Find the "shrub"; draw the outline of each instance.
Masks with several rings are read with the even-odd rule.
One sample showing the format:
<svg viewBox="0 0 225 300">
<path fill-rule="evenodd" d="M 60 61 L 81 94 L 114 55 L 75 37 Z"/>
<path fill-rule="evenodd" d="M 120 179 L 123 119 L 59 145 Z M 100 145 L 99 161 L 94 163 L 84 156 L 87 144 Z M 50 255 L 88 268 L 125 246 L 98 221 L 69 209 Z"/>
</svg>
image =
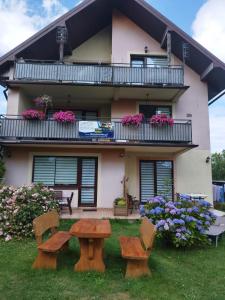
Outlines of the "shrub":
<svg viewBox="0 0 225 300">
<path fill-rule="evenodd" d="M 58 122 L 63 123 L 74 123 L 76 119 L 75 116 L 75 114 L 71 111 L 60 111 L 53 114 L 53 119 Z"/>
<path fill-rule="evenodd" d="M 123 117 L 122 120 L 122 125 L 125 126 L 134 126 L 138 127 L 142 122 L 144 118 L 143 114 L 139 113 L 141 114 L 132 115 L 128 115 Z"/>
<path fill-rule="evenodd" d="M 120 207 L 126 207 L 127 204 L 125 198 L 121 197 L 122 198 L 117 198 L 114 200 L 114 204 Z"/>
<path fill-rule="evenodd" d="M 4 161 L 0 159 L 0 182 L 1 182 L 4 176 L 5 172 L 5 166 Z"/>
<path fill-rule="evenodd" d="M 215 217 L 209 210 L 210 204 L 203 200 L 192 200 L 183 194 L 178 201 L 166 201 L 163 197 L 159 196 L 152 198 L 144 205 L 140 206 L 141 215 L 146 216 L 156 225 L 157 231 L 157 235 L 162 238 L 167 242 L 177 247 L 187 247 L 195 245 L 200 245 L 207 244 L 209 241 L 205 232 L 209 227 L 209 226 L 215 222 Z"/>
<path fill-rule="evenodd" d="M 47 188 L 40 184 L 29 186 L 23 186 L 19 188 L 15 188 L 8 186 L 3 186 L 0 191 L 0 236 L 7 241 L 15 237 L 16 238 L 31 237 L 33 234 L 33 228 L 32 223 L 33 219 L 42 214 L 52 209 L 59 209 L 58 203 L 55 199 L 55 195 L 53 191 Z"/>
<path fill-rule="evenodd" d="M 225 212 L 225 202 L 214 202 L 214 208 L 218 210 L 220 210 Z"/>
<path fill-rule="evenodd" d="M 173 118 L 168 117 L 166 114 L 159 114 L 157 115 L 153 115 L 150 119 L 150 124 L 159 126 L 163 126 L 167 125 L 172 126 L 174 125 L 174 121 Z"/>
<path fill-rule="evenodd" d="M 25 110 L 22 114 L 23 118 L 27 120 L 41 120 L 45 119 L 45 114 L 41 111 L 39 111 L 35 109 L 27 109 L 29 110 Z"/>
</svg>

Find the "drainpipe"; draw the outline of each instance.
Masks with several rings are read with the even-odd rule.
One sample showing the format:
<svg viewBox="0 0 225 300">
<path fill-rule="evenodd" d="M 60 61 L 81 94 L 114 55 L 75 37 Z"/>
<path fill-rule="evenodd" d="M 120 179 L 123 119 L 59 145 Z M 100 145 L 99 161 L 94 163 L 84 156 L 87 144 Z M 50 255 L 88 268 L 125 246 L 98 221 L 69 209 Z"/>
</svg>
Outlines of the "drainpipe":
<svg viewBox="0 0 225 300">
<path fill-rule="evenodd" d="M 8 101 L 8 96 L 7 92 L 8 90 L 8 86 L 6 86 L 6 87 L 3 91 L 3 93 L 5 97 L 6 101 Z"/>
</svg>

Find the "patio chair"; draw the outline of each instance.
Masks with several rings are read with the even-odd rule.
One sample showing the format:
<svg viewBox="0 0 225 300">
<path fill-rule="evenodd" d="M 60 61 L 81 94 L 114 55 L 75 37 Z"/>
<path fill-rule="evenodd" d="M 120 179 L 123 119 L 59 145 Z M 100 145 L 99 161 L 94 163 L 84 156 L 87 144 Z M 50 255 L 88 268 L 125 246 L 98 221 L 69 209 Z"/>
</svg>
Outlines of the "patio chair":
<svg viewBox="0 0 225 300">
<path fill-rule="evenodd" d="M 63 207 L 68 207 L 70 215 L 72 215 L 72 209 L 71 205 L 74 193 L 72 191 L 70 197 L 63 197 L 63 191 L 59 190 L 56 190 L 54 191 L 56 200 L 59 202 L 60 209 L 62 210 Z"/>
<path fill-rule="evenodd" d="M 154 225 L 145 217 L 142 221 L 140 228 L 140 238 L 136 237 L 119 237 L 120 242 L 121 252 L 122 257 L 126 259 L 127 261 L 126 273 L 125 278 L 134 277 L 139 277 L 143 275 L 149 275 L 151 274 L 150 270 L 148 266 L 148 259 L 151 253 L 156 233 L 156 229 Z"/>
<path fill-rule="evenodd" d="M 222 236 L 225 231 L 225 216 L 221 216 L 223 217 L 217 217 L 215 223 L 209 227 L 209 228 L 206 232 L 207 235 L 213 237 L 215 237 L 216 245 L 217 248 L 218 244 L 218 240 L 220 236 Z"/>
<path fill-rule="evenodd" d="M 135 209 L 137 210 L 139 207 L 140 201 L 136 199 L 137 198 L 127 193 L 128 209 L 129 211 L 130 209 L 130 213 L 133 213 L 134 208 Z"/>
<path fill-rule="evenodd" d="M 33 220 L 33 226 L 35 237 L 37 242 L 38 254 L 32 266 L 35 269 L 56 269 L 57 265 L 57 253 L 62 250 L 68 247 L 68 243 L 71 237 L 70 233 L 65 231 L 57 231 L 57 227 L 59 226 L 59 216 L 56 210 L 49 212 L 44 214 L 38 217 Z M 43 234 L 49 230 L 51 231 L 51 237 L 45 241 L 43 241 Z"/>
</svg>

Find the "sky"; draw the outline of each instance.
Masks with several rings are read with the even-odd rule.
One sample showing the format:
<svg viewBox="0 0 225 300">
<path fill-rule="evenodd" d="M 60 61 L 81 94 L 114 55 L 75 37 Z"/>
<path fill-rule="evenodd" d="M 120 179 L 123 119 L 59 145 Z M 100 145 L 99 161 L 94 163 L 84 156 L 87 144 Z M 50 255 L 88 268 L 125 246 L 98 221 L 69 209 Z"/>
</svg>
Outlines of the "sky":
<svg viewBox="0 0 225 300">
<path fill-rule="evenodd" d="M 145 0 L 169 19 L 199 42 L 210 51 L 225 62 L 225 0 Z M 2 29 L 0 35 L 0 56 L 10 50 L 48 24 L 82 1 L 83 0 L 0 0 L 0 21 Z M 209 108 L 210 124 L 211 148 L 212 152 L 219 152 L 225 149 L 225 97 L 222 97 Z M 2 91 L 4 90 L 0 87 L 0 113 L 5 113 L 6 107 L 6 103 Z"/>
</svg>

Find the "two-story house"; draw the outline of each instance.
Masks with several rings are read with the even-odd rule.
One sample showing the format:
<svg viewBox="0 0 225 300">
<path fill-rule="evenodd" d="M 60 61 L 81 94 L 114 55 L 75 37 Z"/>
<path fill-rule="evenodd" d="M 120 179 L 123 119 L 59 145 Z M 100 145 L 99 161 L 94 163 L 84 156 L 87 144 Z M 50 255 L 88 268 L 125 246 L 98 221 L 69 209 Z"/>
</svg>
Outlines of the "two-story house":
<svg viewBox="0 0 225 300">
<path fill-rule="evenodd" d="M 86 207 L 111 208 L 115 198 L 123 195 L 123 186 L 121 182 L 125 176 L 129 178 L 127 183 L 129 193 L 144 201 L 150 197 L 165 192 L 172 197 L 176 192 L 185 193 L 202 193 L 208 195 L 208 201 L 212 200 L 208 101 L 225 89 L 225 65 L 218 59 L 143 0 L 85 0 L 79 5 L 0 58 L 0 83 L 4 87 L 7 100 L 7 114 L 0 119 L 0 143 L 3 150 L 6 166 L 5 184 L 19 186 L 37 181 L 57 189 L 75 192 L 73 207 Z M 51 96 L 53 104 L 49 107 L 44 120 L 26 120 L 21 115 L 27 109 L 36 108 L 33 99 L 44 94 Z M 77 120 L 72 123 L 60 123 L 52 118 L 54 111 L 74 111 Z M 122 118 L 127 115 L 133 115 L 143 113 L 143 122 L 138 126 L 129 126 L 122 124 Z M 150 121 L 153 115 L 163 114 L 174 120 L 174 125 L 153 125 Z"/>
</svg>

